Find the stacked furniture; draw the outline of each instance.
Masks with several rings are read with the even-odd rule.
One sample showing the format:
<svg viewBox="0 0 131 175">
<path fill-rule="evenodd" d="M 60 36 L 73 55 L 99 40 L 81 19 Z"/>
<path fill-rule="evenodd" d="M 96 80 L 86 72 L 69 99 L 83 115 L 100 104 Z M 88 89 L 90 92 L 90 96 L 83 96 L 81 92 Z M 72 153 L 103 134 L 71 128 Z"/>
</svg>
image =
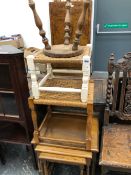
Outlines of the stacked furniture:
<svg viewBox="0 0 131 175">
<path fill-rule="evenodd" d="M 35 160 L 33 147 L 32 146 L 31 141 L 33 129 L 33 125 L 32 123 L 30 111 L 28 106 L 28 102 L 29 92 L 27 78 L 25 69 L 24 58 L 23 52 L 13 46 L 9 45 L 2 45 L 4 46 L 0 46 L 0 142 L 5 143 L 25 144 L 29 147 L 32 152 L 33 158 Z"/>
<path fill-rule="evenodd" d="M 98 149 L 99 128 L 98 119 L 94 114 L 93 106 L 94 100 L 94 84 L 93 80 L 90 80 L 91 52 L 92 54 L 91 44 L 84 46 L 79 46 L 80 39 L 84 25 L 84 22 L 86 18 L 86 11 L 89 12 L 90 6 L 90 1 L 84 1 L 81 15 L 78 21 L 77 28 L 75 34 L 75 38 L 72 44 L 70 44 L 71 38 L 71 21 L 70 17 L 72 4 L 70 0 L 67 0 L 65 4 L 66 6 L 65 26 L 64 44 L 60 44 L 50 46 L 45 32 L 42 27 L 42 23 L 36 11 L 35 4 L 32 0 L 29 0 L 29 5 L 33 12 L 36 25 L 39 29 L 39 33 L 45 46 L 46 47 L 34 56 L 30 55 L 26 57 L 27 60 L 28 70 L 31 76 L 31 83 L 32 95 L 29 99 L 29 106 L 31 110 L 34 127 L 34 134 L 32 142 L 35 146 L 35 150 L 38 158 L 39 172 L 43 175 L 47 175 L 52 172 L 54 163 L 74 164 L 80 167 L 80 175 L 89 174 L 94 174 L 95 168 L 95 160 Z M 38 122 L 39 118 L 37 108 L 40 104 L 47 107 L 47 112 L 45 116 L 43 116 L 43 120 L 39 126 Z M 42 75 L 37 65 L 41 63 L 46 65 L 46 74 Z M 53 5 L 57 5 L 56 1 Z"/>
<path fill-rule="evenodd" d="M 35 150 L 38 156 L 39 167 L 39 171 L 46 174 L 50 172 L 48 168 L 48 162 L 59 162 L 69 164 L 75 164 L 81 166 L 81 175 L 84 173 L 85 167 L 87 167 L 86 173 L 89 174 L 89 170 L 91 163 L 95 165 L 95 153 L 98 152 L 98 147 L 99 139 L 98 141 L 99 129 L 98 119 L 93 113 L 94 84 L 92 80 L 89 81 L 88 90 L 88 95 L 86 103 L 81 101 L 81 93 L 73 92 L 66 92 L 67 89 L 81 89 L 82 83 L 81 78 L 74 79 L 76 77 L 62 76 L 54 76 L 50 79 L 47 79 L 43 86 L 42 92 L 40 87 L 35 89 L 37 89 L 39 93 L 39 96 L 35 96 L 37 92 L 33 93 L 34 97 L 29 98 L 29 105 L 32 112 L 32 118 L 34 125 L 34 137 L 32 142 L 35 146 Z M 48 106 L 47 113 L 39 127 L 38 126 L 37 119 L 38 121 L 36 107 L 38 105 L 44 105 Z M 57 62 L 57 59 L 53 58 L 49 58 L 46 60 L 46 56 L 40 54 L 32 60 L 36 63 L 40 62 L 45 64 L 45 62 L 53 59 L 53 63 Z M 65 63 L 69 64 L 68 63 L 70 59 L 73 65 L 78 64 L 78 62 L 82 64 L 83 54 L 78 58 L 76 57 L 65 59 Z M 57 86 L 60 85 L 59 89 L 66 89 L 64 92 L 54 91 L 52 86 Z M 32 56 L 27 58 L 28 66 L 30 68 L 29 64 L 31 60 Z M 30 70 L 31 76 L 35 77 L 34 76 L 35 72 Z M 32 80 L 33 89 L 35 83 Z M 62 60 L 59 60 L 60 65 Z M 36 85 L 39 85 L 38 81 Z M 93 173 L 94 168 L 91 172 Z M 49 89 L 46 87 L 50 87 Z"/>
<path fill-rule="evenodd" d="M 113 170 L 111 171 L 127 172 L 131 173 L 131 53 L 129 53 L 123 57 L 115 62 L 114 55 L 111 55 L 108 65 L 108 82 L 107 87 L 106 104 L 104 118 L 103 134 L 102 139 L 102 146 L 100 160 L 100 164 L 102 167 L 102 174 L 106 174 L 108 171 Z M 115 76 L 114 78 L 112 77 Z"/>
</svg>

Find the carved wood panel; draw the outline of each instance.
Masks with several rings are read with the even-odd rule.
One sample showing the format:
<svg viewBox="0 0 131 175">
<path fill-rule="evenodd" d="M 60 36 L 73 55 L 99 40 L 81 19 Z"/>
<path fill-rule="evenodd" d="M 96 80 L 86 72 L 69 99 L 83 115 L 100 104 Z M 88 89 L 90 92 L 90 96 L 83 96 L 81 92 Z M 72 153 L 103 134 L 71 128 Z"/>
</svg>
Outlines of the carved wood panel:
<svg viewBox="0 0 131 175">
<path fill-rule="evenodd" d="M 129 76 L 126 89 L 125 101 L 124 112 L 126 114 L 130 114 L 131 116 L 131 79 Z"/>
<path fill-rule="evenodd" d="M 106 107 L 105 112 L 106 110 L 105 117 L 105 123 L 107 124 L 109 121 L 109 115 L 118 117 L 119 119 L 126 120 L 131 120 L 131 53 L 129 53 L 120 59 L 116 62 L 114 62 L 114 55 L 111 55 L 108 66 L 108 83 L 107 88 L 106 103 Z M 115 74 L 115 78 L 113 81 L 113 71 Z M 113 91 L 113 95 L 112 93 Z M 110 108 L 111 106 L 111 110 Z"/>
</svg>

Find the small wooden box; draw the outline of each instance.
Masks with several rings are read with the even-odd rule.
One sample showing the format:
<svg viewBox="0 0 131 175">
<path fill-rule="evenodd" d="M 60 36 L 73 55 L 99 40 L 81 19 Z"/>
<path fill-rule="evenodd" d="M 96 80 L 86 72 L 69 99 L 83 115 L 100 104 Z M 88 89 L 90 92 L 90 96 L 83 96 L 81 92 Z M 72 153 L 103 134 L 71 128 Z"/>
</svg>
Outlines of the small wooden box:
<svg viewBox="0 0 131 175">
<path fill-rule="evenodd" d="M 39 129 L 39 134 L 40 142 L 44 143 L 45 145 L 47 144 L 60 146 L 67 147 L 72 148 L 70 147 L 76 148 L 74 147 L 81 149 L 86 149 L 86 132 L 87 119 L 87 115 L 83 116 L 80 114 L 73 114 L 57 112 L 51 112 L 53 113 L 48 112 Z"/>
</svg>

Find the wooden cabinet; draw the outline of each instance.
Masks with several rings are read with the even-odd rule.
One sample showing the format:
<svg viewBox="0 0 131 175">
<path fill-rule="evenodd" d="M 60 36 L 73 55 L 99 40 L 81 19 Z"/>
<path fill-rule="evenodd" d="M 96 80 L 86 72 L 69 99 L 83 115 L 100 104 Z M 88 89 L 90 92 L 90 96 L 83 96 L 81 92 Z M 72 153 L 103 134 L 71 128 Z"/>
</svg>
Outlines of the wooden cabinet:
<svg viewBox="0 0 131 175">
<path fill-rule="evenodd" d="M 25 144 L 31 146 L 30 142 L 32 138 L 33 127 L 31 117 L 30 111 L 28 107 L 28 102 L 29 92 L 27 78 L 25 68 L 23 52 L 19 50 L 12 46 L 7 45 L 0 46 L 0 140 L 1 142 L 16 143 L 20 143 Z"/>
</svg>

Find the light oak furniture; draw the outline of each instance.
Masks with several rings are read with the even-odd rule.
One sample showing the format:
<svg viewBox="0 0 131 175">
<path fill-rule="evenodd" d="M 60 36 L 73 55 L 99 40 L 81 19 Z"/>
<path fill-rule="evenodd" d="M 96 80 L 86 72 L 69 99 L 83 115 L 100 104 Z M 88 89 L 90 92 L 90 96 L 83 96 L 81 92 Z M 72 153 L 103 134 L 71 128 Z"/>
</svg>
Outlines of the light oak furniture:
<svg viewBox="0 0 131 175">
<path fill-rule="evenodd" d="M 71 0 L 67 0 L 65 4 L 66 12 L 65 16 L 64 31 L 65 33 L 63 39 L 64 37 L 64 44 L 60 43 L 59 44 L 50 46 L 50 45 L 46 36 L 46 32 L 43 29 L 41 20 L 36 10 L 34 1 L 33 0 L 29 0 L 29 5 L 32 10 L 33 13 L 36 26 L 38 27 L 40 36 L 42 36 L 42 40 L 45 46 L 45 47 L 42 51 L 42 53 L 44 57 L 45 63 L 47 67 L 47 73 L 39 83 L 37 81 L 37 76 L 36 76 L 39 72 L 38 68 L 36 68 L 34 58 L 33 56 L 28 56 L 27 59 L 28 68 L 31 74 L 32 84 L 32 93 L 34 98 L 38 99 L 40 91 L 69 92 L 74 92 L 81 93 L 81 98 L 82 102 L 86 102 L 88 95 L 87 96 L 88 88 L 88 84 L 90 76 L 90 68 L 91 60 L 92 48 L 92 44 L 88 44 L 87 46 L 83 47 L 84 46 L 79 46 L 80 38 L 82 34 L 84 26 L 85 20 L 88 16 L 89 24 L 89 29 L 91 25 L 90 19 L 91 21 L 91 1 L 85 0 L 87 1 L 83 1 L 82 9 L 76 28 L 73 44 L 70 44 L 71 30 L 71 8 L 73 8 L 73 6 Z M 54 73 L 58 73 L 67 74 L 71 73 L 78 74 L 82 74 L 82 81 L 81 88 L 79 89 L 68 88 L 62 87 L 64 88 L 58 87 L 42 87 L 48 79 L 49 79 L 53 78 Z M 82 68 L 78 69 L 77 70 L 74 66 L 72 69 L 68 69 L 67 64 L 69 65 L 74 63 L 75 61 L 79 66 L 79 61 Z M 60 64 L 64 65 L 64 69 L 62 65 L 62 67 L 58 69 L 54 69 L 53 67 L 53 63 L 57 64 L 62 63 Z M 51 4 L 50 13 L 52 17 L 52 12 L 53 6 L 56 7 L 56 4 L 60 4 L 57 2 L 53 2 L 49 4 Z M 88 15 L 85 14 L 88 10 Z M 53 26 L 54 22 L 51 26 L 52 28 Z M 40 60 L 43 60 L 42 56 Z M 81 4 L 79 2 L 77 5 Z M 88 38 L 89 36 L 89 32 L 88 32 Z M 60 29 L 59 33 L 62 30 Z M 52 20 L 50 16 L 51 22 Z M 58 9 L 54 9 L 57 10 L 58 12 Z M 64 6 L 63 2 L 62 3 Z M 60 62 L 58 61 L 61 60 Z"/>
<path fill-rule="evenodd" d="M 89 86 L 88 103 L 81 103 L 79 96 L 76 94 L 63 93 L 65 94 L 59 93 L 45 92 L 41 94 L 39 99 L 29 98 L 29 105 L 32 112 L 32 118 L 34 125 L 34 137 L 32 143 L 36 144 L 35 149 L 38 155 L 39 165 L 39 170 L 43 172 L 43 175 L 46 170 L 41 168 L 41 165 L 44 164 L 44 168 L 47 163 L 42 163 L 48 161 L 52 161 L 68 163 L 83 165 L 82 170 L 85 165 L 88 167 L 86 173 L 89 174 L 89 169 L 91 162 L 95 164 L 94 159 L 92 161 L 92 156 L 94 157 L 95 153 L 98 152 L 99 142 L 99 127 L 98 118 L 93 115 L 93 103 L 94 85 L 93 81 L 90 81 Z M 72 110 L 61 111 L 60 110 L 56 111 L 52 110 L 52 108 L 48 106 L 48 111 L 43 121 L 39 127 L 37 123 L 37 113 L 35 107 L 40 104 L 52 106 L 63 107 L 61 106 L 68 107 L 74 107 L 75 109 L 78 107 L 87 110 L 87 113 L 82 113 L 77 111 L 77 113 L 73 113 Z M 74 150 L 75 153 L 71 157 L 70 153 Z M 76 159 L 76 162 L 73 162 L 73 159 Z M 94 170 L 92 169 L 92 175 Z M 83 155 L 86 154 L 86 157 Z M 79 82 L 77 79 L 77 83 Z M 77 161 L 81 161 L 78 163 Z M 83 170 L 80 171 L 83 172 Z M 63 161 L 62 159 L 63 156 Z"/>
<path fill-rule="evenodd" d="M 56 92 L 66 93 L 67 92 L 71 93 L 76 93 L 80 94 L 80 98 L 82 102 L 87 102 L 88 94 L 88 84 L 90 77 L 90 70 L 91 60 L 90 62 L 91 56 L 91 51 L 90 46 L 89 46 L 84 47 L 84 52 L 82 55 L 74 57 L 66 58 L 53 58 L 43 55 L 42 51 L 37 55 L 35 57 L 32 55 L 27 56 L 26 59 L 27 59 L 28 71 L 31 75 L 31 78 L 32 94 L 35 99 L 39 99 L 40 93 L 41 91 Z M 70 80 L 70 86 L 66 88 L 66 84 L 62 87 L 57 83 L 56 82 L 56 78 L 58 79 L 59 77 L 65 79 L 70 78 L 73 73 L 77 78 L 82 79 L 81 86 L 78 88 L 73 88 L 73 87 Z M 42 79 L 39 82 L 38 76 L 40 72 L 36 65 L 38 63 L 44 64 L 47 66 L 46 70 L 46 75 L 44 74 Z M 49 87 L 48 85 L 47 87 L 48 81 L 53 82 L 51 87 L 51 83 Z M 82 67 L 80 68 L 75 69 L 75 65 L 77 68 L 77 64 L 78 65 Z M 55 68 L 56 63 L 57 64 L 57 68 Z"/>
<path fill-rule="evenodd" d="M 32 96 L 29 100 L 29 105 L 31 110 L 34 127 L 34 136 L 32 142 L 35 146 L 35 150 L 37 154 L 39 167 L 39 172 L 43 175 L 43 174 L 47 175 L 51 173 L 53 168 L 53 162 L 80 165 L 80 175 L 89 174 L 94 174 L 95 166 L 95 155 L 98 150 L 99 127 L 98 118 L 93 114 L 94 86 L 94 82 L 90 80 L 90 69 L 92 48 L 90 44 L 86 46 L 79 46 L 80 37 L 81 37 L 87 10 L 90 6 L 90 1 L 83 1 L 83 5 L 82 12 L 78 21 L 77 28 L 74 39 L 73 44 L 70 43 L 71 31 L 71 19 L 70 17 L 72 4 L 70 0 L 66 0 L 66 9 L 64 29 L 65 32 L 64 37 L 64 43 L 50 46 L 50 45 L 43 29 L 41 21 L 36 11 L 35 5 L 33 1 L 29 0 L 29 5 L 31 8 L 34 16 L 35 22 L 43 41 L 45 48 L 35 55 L 28 55 L 27 60 L 28 70 L 31 76 L 31 82 Z M 48 106 L 47 112 L 40 126 L 38 124 L 38 118 L 36 107 L 40 105 Z M 38 79 L 42 76 L 40 71 L 37 66 L 38 63 L 46 64 L 47 68 L 46 67 L 47 72 L 42 79 Z"/>
<path fill-rule="evenodd" d="M 116 62 L 114 60 L 114 55 L 111 55 L 108 65 L 108 75 L 109 73 L 108 79 L 107 90 L 106 101 L 106 105 L 104 119 L 104 123 L 102 141 L 102 146 L 100 160 L 100 165 L 102 166 L 103 172 L 101 173 L 105 174 L 110 170 L 115 171 L 130 172 L 131 174 L 131 53 L 129 53 L 120 59 Z M 113 72 L 115 77 L 113 78 Z"/>
</svg>

